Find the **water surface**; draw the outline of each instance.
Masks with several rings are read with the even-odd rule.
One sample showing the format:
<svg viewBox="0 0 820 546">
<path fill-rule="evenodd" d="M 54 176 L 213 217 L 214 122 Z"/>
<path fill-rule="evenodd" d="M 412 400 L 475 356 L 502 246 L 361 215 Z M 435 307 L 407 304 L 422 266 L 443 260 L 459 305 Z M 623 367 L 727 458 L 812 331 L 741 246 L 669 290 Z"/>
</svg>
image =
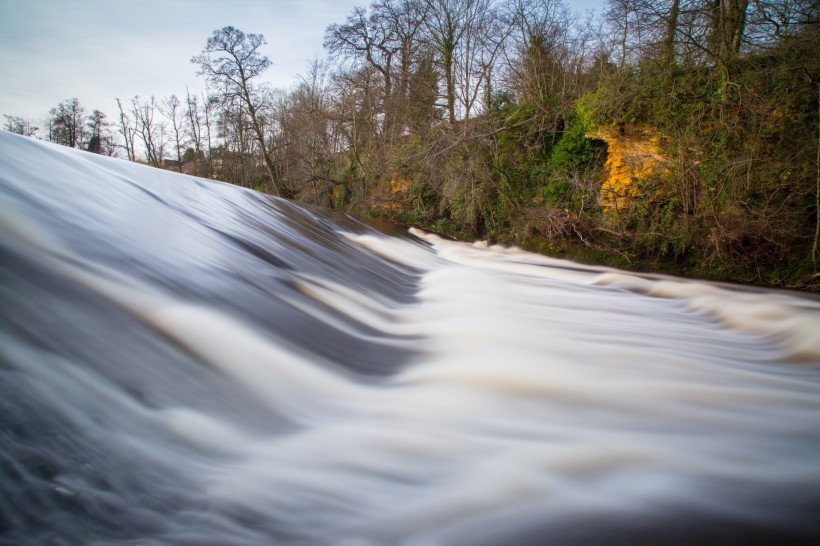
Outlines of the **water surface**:
<svg viewBox="0 0 820 546">
<path fill-rule="evenodd" d="M 220 184 L 0 133 L 0 544 L 172 544 L 399 545 L 810 543 L 820 536 L 820 304 L 812 298 L 785 292 L 753 290 L 584 266 L 504 248 L 445 241 L 431 234 L 388 235 L 352 218 Z"/>
</svg>

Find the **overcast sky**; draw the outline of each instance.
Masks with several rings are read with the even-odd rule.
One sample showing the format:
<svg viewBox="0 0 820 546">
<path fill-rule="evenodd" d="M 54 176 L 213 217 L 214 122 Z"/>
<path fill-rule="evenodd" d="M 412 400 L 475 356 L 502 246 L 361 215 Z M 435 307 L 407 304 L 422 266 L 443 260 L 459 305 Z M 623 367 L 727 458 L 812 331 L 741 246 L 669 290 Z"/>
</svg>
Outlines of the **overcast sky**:
<svg viewBox="0 0 820 546">
<path fill-rule="evenodd" d="M 295 84 L 298 75 L 306 72 L 310 61 L 325 56 L 322 46 L 325 28 L 330 24 L 344 21 L 355 5 L 367 5 L 370 0 L 0 0 L 0 114 L 18 115 L 38 120 L 63 99 L 77 97 L 86 110 L 98 109 L 110 116 L 117 112 L 115 97 L 126 100 L 136 95 L 161 98 L 176 94 L 183 97 L 187 86 L 193 91 L 201 90 L 202 82 L 189 58 L 199 53 L 213 30 L 230 25 L 249 33 L 263 33 L 268 44 L 261 49 L 274 63 L 263 77 L 276 87 L 288 89 Z M 601 5 L 602 0 L 568 1 L 567 5 L 579 10 Z"/>
</svg>

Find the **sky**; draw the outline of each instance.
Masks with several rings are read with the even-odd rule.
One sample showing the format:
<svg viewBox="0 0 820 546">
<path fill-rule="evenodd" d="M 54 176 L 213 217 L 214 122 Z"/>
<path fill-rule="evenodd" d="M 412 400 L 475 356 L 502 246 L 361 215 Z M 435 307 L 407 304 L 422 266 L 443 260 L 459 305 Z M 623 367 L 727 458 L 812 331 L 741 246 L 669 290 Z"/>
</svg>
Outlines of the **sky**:
<svg viewBox="0 0 820 546">
<path fill-rule="evenodd" d="M 231 25 L 247 33 L 264 34 L 267 43 L 261 50 L 274 64 L 262 77 L 275 87 L 289 89 L 297 83 L 299 74 L 306 74 L 310 61 L 326 56 L 322 46 L 326 27 L 333 23 L 342 23 L 356 5 L 367 5 L 370 0 L 0 0 L 0 114 L 17 115 L 38 121 L 62 100 L 77 97 L 88 113 L 95 108 L 112 117 L 117 113 L 116 97 L 126 102 L 133 96 L 165 98 L 173 94 L 184 98 L 187 86 L 193 93 L 203 89 L 203 81 L 190 59 L 201 51 L 213 30 Z M 566 5 L 579 10 L 594 8 L 604 0 L 567 0 Z"/>
</svg>

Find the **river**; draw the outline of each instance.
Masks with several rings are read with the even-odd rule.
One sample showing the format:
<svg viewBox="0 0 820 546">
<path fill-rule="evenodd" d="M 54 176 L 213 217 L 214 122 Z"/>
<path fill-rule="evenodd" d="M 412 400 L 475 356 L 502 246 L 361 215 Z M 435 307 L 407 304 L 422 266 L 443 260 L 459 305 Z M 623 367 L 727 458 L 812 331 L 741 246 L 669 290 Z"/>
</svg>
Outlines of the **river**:
<svg viewBox="0 0 820 546">
<path fill-rule="evenodd" d="M 269 545 L 406 546 L 568 544 L 809 544 L 820 539 L 820 304 L 809 295 L 715 284 L 580 265 L 512 249 L 451 241 L 420 231 L 386 233 L 343 214 L 296 204 L 226 184 L 172 173 L 0 132 L 0 544 Z"/>
</svg>

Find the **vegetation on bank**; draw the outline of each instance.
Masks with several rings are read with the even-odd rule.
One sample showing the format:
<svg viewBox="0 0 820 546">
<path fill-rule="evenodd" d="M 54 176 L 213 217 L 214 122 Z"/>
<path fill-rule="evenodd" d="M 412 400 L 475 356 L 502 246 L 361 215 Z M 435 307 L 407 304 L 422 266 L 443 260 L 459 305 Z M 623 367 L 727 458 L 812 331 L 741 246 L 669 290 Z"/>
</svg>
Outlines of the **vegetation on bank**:
<svg viewBox="0 0 820 546">
<path fill-rule="evenodd" d="M 211 93 L 162 100 L 133 98 L 109 125 L 98 111 L 78 124 L 76 98 L 51 110 L 41 137 L 103 153 L 122 151 L 133 161 L 143 152 L 148 163 L 219 179 L 364 216 L 415 225 L 466 239 L 480 238 L 589 262 L 778 286 L 820 290 L 818 198 L 820 191 L 820 42 L 817 4 L 802 0 L 608 0 L 600 17 L 583 21 L 557 0 L 379 0 L 326 29 L 327 62 L 313 64 L 298 86 L 288 92 L 268 88 L 262 78 L 271 61 L 261 53 L 264 37 L 228 27 L 215 31 L 200 54 L 192 59 L 208 82 Z M 7 129 L 36 134 L 30 121 L 7 116 Z"/>
</svg>

